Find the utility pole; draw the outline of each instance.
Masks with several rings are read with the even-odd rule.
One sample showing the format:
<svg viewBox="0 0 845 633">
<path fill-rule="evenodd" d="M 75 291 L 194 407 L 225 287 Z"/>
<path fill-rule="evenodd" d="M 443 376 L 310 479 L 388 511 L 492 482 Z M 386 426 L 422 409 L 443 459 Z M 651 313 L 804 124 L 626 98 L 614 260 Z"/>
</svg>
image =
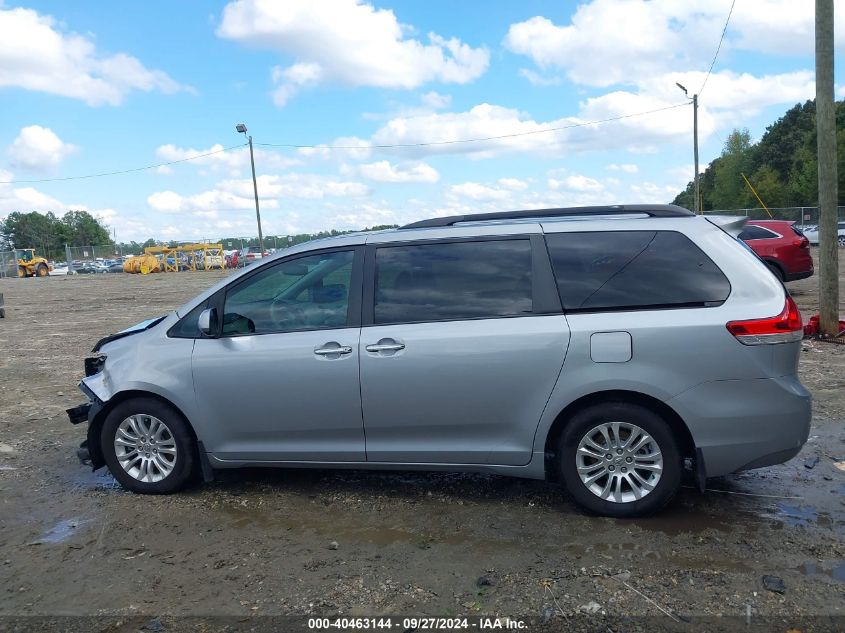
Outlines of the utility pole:
<svg viewBox="0 0 845 633">
<path fill-rule="evenodd" d="M 819 201 L 819 279 L 820 333 L 825 336 L 838 336 L 839 294 L 838 290 L 837 183 L 837 165 L 834 86 L 834 0 L 816 0 L 815 5 L 816 106 Z"/>
<path fill-rule="evenodd" d="M 694 124 L 694 168 L 695 172 L 694 177 L 694 193 L 695 197 L 694 206 L 694 211 L 697 215 L 702 212 L 701 208 L 699 184 L 699 161 L 698 138 L 698 119 L 697 115 L 698 109 L 698 95 L 694 93 L 693 98 Z"/>
<path fill-rule="evenodd" d="M 251 162 L 252 176 L 254 187 L 254 193 L 256 214 L 258 230 L 259 246 L 261 250 L 262 256 L 265 251 L 261 222 L 257 186 L 254 158 L 252 136 L 248 135 L 248 140 Z M 236 132 L 247 134 L 247 128 L 245 124 L 241 123 L 236 125 Z"/>
<path fill-rule="evenodd" d="M 693 128 L 694 160 L 694 198 L 693 211 L 697 214 L 701 213 L 700 195 L 699 186 L 699 163 L 698 140 L 698 119 L 697 115 L 698 107 L 698 95 L 694 94 L 692 98 L 693 110 Z M 688 97 L 688 91 L 684 86 L 676 82 L 676 84 Z"/>
</svg>

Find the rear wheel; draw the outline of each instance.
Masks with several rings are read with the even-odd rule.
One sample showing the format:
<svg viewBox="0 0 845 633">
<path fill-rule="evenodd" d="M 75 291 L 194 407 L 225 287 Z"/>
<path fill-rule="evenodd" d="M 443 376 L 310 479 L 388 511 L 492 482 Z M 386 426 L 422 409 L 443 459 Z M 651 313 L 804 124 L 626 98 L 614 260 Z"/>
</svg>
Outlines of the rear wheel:
<svg viewBox="0 0 845 633">
<path fill-rule="evenodd" d="M 44 277 L 48 276 L 49 271 L 47 266 L 46 265 L 42 263 L 37 266 L 36 271 L 36 275 L 39 277 Z"/>
<path fill-rule="evenodd" d="M 28 276 L 27 269 L 23 266 L 19 266 L 18 269 L 18 277 L 20 278 L 24 278 Z"/>
<path fill-rule="evenodd" d="M 681 460 L 673 434 L 667 423 L 651 410 L 638 405 L 621 402 L 609 402 L 590 407 L 575 414 L 563 433 L 559 450 L 561 475 L 569 493 L 578 504 L 597 514 L 616 517 L 631 517 L 651 514 L 663 508 L 675 494 L 680 484 L 682 468 Z"/>
<path fill-rule="evenodd" d="M 838 245 L 841 247 L 845 247 L 845 236 L 839 236 L 838 239 Z"/>
<path fill-rule="evenodd" d="M 153 398 L 137 398 L 118 404 L 107 416 L 101 432 L 101 450 L 111 473 L 124 487 L 137 493 L 152 494 L 165 494 L 174 492 L 184 487 L 194 473 L 196 461 L 195 456 L 195 444 L 187 424 L 179 412 L 169 405 Z"/>
</svg>

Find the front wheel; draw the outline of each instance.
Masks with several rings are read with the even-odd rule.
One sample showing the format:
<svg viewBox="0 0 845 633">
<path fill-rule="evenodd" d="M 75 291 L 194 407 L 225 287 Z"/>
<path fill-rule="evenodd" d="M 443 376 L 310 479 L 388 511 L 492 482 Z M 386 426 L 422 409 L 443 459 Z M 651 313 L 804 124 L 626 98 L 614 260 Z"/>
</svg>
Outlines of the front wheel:
<svg viewBox="0 0 845 633">
<path fill-rule="evenodd" d="M 559 451 L 561 476 L 569 493 L 578 504 L 594 513 L 614 517 L 631 517 L 651 514 L 660 510 L 671 500 L 680 485 L 682 467 L 681 460 L 673 434 L 667 423 L 657 414 L 642 406 L 621 402 L 611 402 L 592 406 L 575 414 L 563 433 Z"/>
<path fill-rule="evenodd" d="M 137 398 L 118 404 L 107 416 L 101 432 L 101 449 L 107 465 L 113 476 L 126 488 L 137 493 L 150 494 L 168 494 L 183 488 L 194 474 L 196 446 L 187 424 L 181 414 L 168 404 L 152 398 Z"/>
<path fill-rule="evenodd" d="M 845 247 L 845 236 L 839 236 L 838 239 L 838 245 L 841 247 Z"/>
<path fill-rule="evenodd" d="M 39 264 L 36 269 L 36 275 L 39 277 L 44 277 L 48 276 L 49 271 L 47 266 L 44 264 Z"/>
</svg>

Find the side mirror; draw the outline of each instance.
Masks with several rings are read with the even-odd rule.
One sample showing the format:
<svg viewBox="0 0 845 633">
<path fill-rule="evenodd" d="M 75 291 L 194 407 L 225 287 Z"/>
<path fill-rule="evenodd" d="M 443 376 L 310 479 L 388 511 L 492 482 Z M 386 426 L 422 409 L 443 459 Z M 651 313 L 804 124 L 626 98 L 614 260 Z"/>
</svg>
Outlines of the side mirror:
<svg viewBox="0 0 845 633">
<path fill-rule="evenodd" d="M 215 337 L 217 334 L 217 313 L 216 308 L 207 308 L 200 313 L 198 320 L 198 328 L 203 335 L 211 337 Z"/>
</svg>

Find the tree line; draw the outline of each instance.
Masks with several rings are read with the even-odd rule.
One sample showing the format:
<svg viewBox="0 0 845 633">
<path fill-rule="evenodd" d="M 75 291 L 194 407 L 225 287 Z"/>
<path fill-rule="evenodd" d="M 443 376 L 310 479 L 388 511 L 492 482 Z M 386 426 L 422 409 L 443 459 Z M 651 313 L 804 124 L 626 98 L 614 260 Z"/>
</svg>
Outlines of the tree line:
<svg viewBox="0 0 845 633">
<path fill-rule="evenodd" d="M 703 211 L 760 207 L 760 203 L 745 182 L 742 175 L 746 176 L 768 208 L 818 206 L 818 180 L 816 142 L 815 100 L 793 106 L 783 117 L 767 127 L 759 142 L 753 143 L 747 129 L 735 129 L 727 137 L 721 155 L 708 165 L 700 177 L 700 192 Z M 836 121 L 839 205 L 845 205 L 845 101 L 836 102 Z M 684 191 L 678 194 L 672 203 L 692 209 L 694 198 L 694 185 L 691 181 Z"/>
<path fill-rule="evenodd" d="M 30 212 L 13 212 L 0 222 L 0 250 L 9 250 L 13 248 L 35 248 L 39 255 L 49 258 L 63 258 L 66 244 L 70 246 L 108 245 L 113 243 L 108 230 L 99 220 L 86 211 L 69 211 L 60 217 L 51 212 L 43 214 L 36 211 Z"/>
<path fill-rule="evenodd" d="M 151 238 L 143 242 L 114 242 L 107 227 L 101 221 L 85 211 L 69 211 L 60 217 L 51 212 L 46 213 L 32 212 L 13 212 L 0 221 L 0 251 L 15 248 L 35 248 L 38 254 L 50 259 L 65 259 L 65 244 L 72 247 L 93 246 L 113 246 L 116 253 L 137 255 L 143 253 L 147 246 L 177 246 L 182 241 L 162 241 Z M 284 248 L 316 239 L 346 234 L 353 231 L 330 230 L 316 233 L 304 233 L 286 236 L 265 236 L 264 241 L 265 248 Z M 226 250 L 260 246 L 258 238 L 223 237 L 218 240 Z M 379 225 L 363 230 L 378 230 L 397 227 L 395 225 Z"/>
</svg>

